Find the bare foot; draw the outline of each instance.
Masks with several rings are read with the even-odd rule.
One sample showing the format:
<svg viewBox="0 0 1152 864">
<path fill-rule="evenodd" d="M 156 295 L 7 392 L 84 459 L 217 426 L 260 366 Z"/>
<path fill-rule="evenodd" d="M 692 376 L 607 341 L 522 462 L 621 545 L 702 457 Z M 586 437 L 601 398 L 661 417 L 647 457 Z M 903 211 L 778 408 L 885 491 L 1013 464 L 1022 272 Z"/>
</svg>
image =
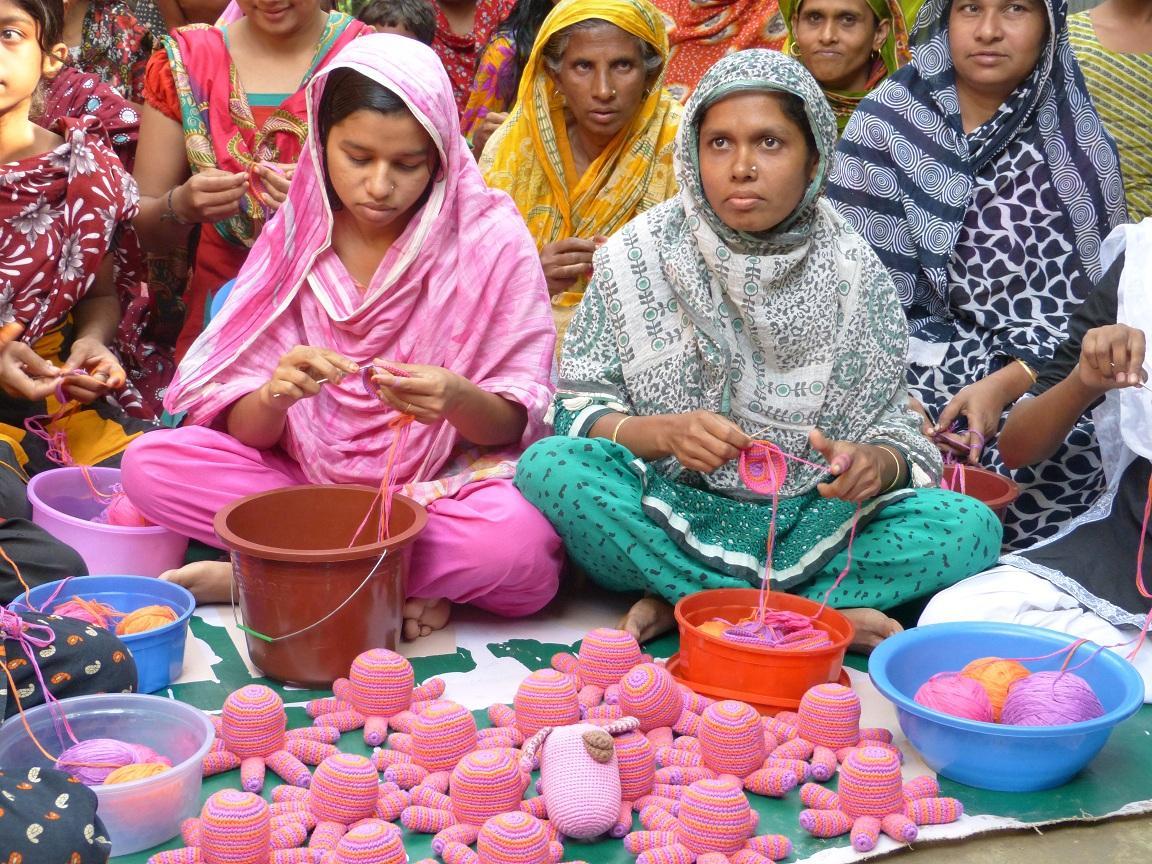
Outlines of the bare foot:
<svg viewBox="0 0 1152 864">
<path fill-rule="evenodd" d="M 232 566 L 229 561 L 198 561 L 179 568 L 163 572 L 159 578 L 171 582 L 187 589 L 192 593 L 198 604 L 219 603 L 229 602 L 231 598 Z"/>
<path fill-rule="evenodd" d="M 642 643 L 675 629 L 674 607 L 662 598 L 651 595 L 636 602 L 618 624 L 618 628 L 631 634 Z"/>
<path fill-rule="evenodd" d="M 855 629 L 855 637 L 848 649 L 858 653 L 869 654 L 885 639 L 905 630 L 900 623 L 877 609 L 867 608 L 838 609 L 851 621 Z"/>
<path fill-rule="evenodd" d="M 403 610 L 403 638 L 410 641 L 427 635 L 446 626 L 449 620 L 451 611 L 451 603 L 445 599 L 432 599 L 410 598 L 405 602 Z"/>
</svg>

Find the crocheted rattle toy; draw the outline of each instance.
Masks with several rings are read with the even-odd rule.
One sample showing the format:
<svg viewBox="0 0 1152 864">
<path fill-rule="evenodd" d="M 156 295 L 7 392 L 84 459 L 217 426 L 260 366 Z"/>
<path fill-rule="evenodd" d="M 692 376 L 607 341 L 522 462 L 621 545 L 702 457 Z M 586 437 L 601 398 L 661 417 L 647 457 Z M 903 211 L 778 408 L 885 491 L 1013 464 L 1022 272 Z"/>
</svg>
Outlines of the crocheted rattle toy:
<svg viewBox="0 0 1152 864">
<path fill-rule="evenodd" d="M 516 747 L 523 739 L 515 727 L 478 729 L 473 715 L 461 705 L 447 700 L 439 700 L 426 706 L 416 715 L 410 734 L 394 733 L 388 737 L 388 750 L 375 748 L 372 758 L 377 770 L 382 771 L 386 780 L 397 783 L 401 788 L 410 789 L 417 785 L 429 785 L 441 792 L 447 792 L 450 772 L 464 756 L 473 751 L 495 747 Z"/>
<path fill-rule="evenodd" d="M 204 804 L 200 817 L 185 820 L 180 829 L 186 847 L 157 853 L 148 859 L 148 864 L 313 864 L 320 854 L 315 850 L 298 848 L 308 834 L 303 827 L 273 817 L 266 802 L 256 794 L 240 790 L 226 789 L 213 794 Z"/>
<path fill-rule="evenodd" d="M 781 797 L 800 782 L 808 778 L 808 764 L 801 760 L 773 755 L 779 745 L 774 735 L 768 731 L 759 713 L 748 704 L 733 700 L 727 700 L 708 706 L 701 716 L 697 736 L 682 736 L 656 758 L 663 766 L 656 774 L 656 782 L 680 785 L 686 785 L 702 779 L 719 777 L 728 779 L 743 789 L 765 796 Z"/>
<path fill-rule="evenodd" d="M 939 797 L 939 786 L 935 779 L 926 775 L 903 784 L 899 757 L 889 749 L 863 746 L 850 752 L 840 768 L 838 793 L 814 783 L 802 786 L 800 797 L 806 808 L 799 816 L 800 826 L 815 836 L 825 838 L 850 833 L 853 847 L 860 852 L 872 851 L 882 832 L 901 844 L 916 840 L 919 825 L 949 823 L 957 820 L 963 813 L 963 805 L 955 798 Z"/>
<path fill-rule="evenodd" d="M 542 819 L 548 819 L 561 836 L 590 841 L 607 833 L 614 837 L 623 837 L 631 828 L 632 806 L 624 803 L 621 792 L 620 771 L 615 750 L 613 735 L 635 731 L 639 724 L 635 718 L 624 718 L 603 726 L 580 724 L 542 729 L 525 744 L 520 762 L 525 771 L 530 770 L 535 754 L 539 751 L 540 779 L 537 785 L 539 796 L 523 802 L 520 809 Z"/>
<path fill-rule="evenodd" d="M 320 864 L 406 864 L 408 857 L 402 842 L 402 831 L 395 825 L 376 819 L 367 819 L 348 831 L 333 850 L 326 852 L 320 860 Z"/>
<path fill-rule="evenodd" d="M 409 732 L 415 717 L 412 712 L 418 712 L 443 695 L 445 684 L 441 678 L 431 678 L 416 688 L 413 668 L 407 659 L 391 650 L 380 648 L 367 651 L 357 656 L 352 664 L 348 678 L 339 678 L 333 684 L 334 696 L 307 702 L 306 710 L 316 726 L 333 727 L 342 733 L 363 727 L 365 743 L 371 746 L 383 745 L 390 726 L 400 732 Z"/>
<path fill-rule="evenodd" d="M 294 786 L 278 786 L 272 791 L 271 815 L 298 823 L 305 831 L 312 831 L 308 847 L 324 851 L 334 849 L 351 827 L 364 820 L 374 818 L 390 822 L 395 820 L 409 803 L 409 795 L 393 784 L 379 784 L 376 770 L 368 758 L 352 754 L 337 753 L 323 760 L 316 769 L 309 788 L 305 789 Z"/>
<path fill-rule="evenodd" d="M 489 707 L 488 714 L 492 726 L 500 728 L 514 727 L 526 738 L 532 736 L 542 728 L 566 725 L 581 721 L 581 707 L 576 686 L 572 676 L 553 669 L 544 669 L 532 672 L 520 684 L 514 697 L 512 707 L 502 704 L 495 704 Z"/>
<path fill-rule="evenodd" d="M 296 786 L 308 787 L 311 779 L 307 765 L 317 765 L 324 759 L 338 752 L 334 745 L 341 733 L 330 727 L 287 730 L 287 717 L 282 699 L 272 690 L 262 685 L 248 685 L 230 694 L 225 701 L 220 717 L 211 717 L 217 736 L 203 762 L 203 775 L 209 776 L 239 767 L 241 771 L 241 785 L 246 791 L 259 792 L 263 787 L 266 768 L 274 772 L 286 783 Z"/>
<path fill-rule="evenodd" d="M 463 843 L 449 842 L 441 854 L 446 864 L 558 864 L 563 856 L 563 848 L 560 843 L 550 839 L 548 830 L 542 822 L 525 813 L 515 812 L 496 816 L 488 820 L 480 830 L 475 853 Z M 433 859 L 425 859 L 418 864 L 437 864 Z M 569 864 L 587 864 L 581 860 Z"/>
<path fill-rule="evenodd" d="M 432 843 L 433 850 L 440 853 L 449 841 L 470 845 L 475 841 L 482 825 L 491 817 L 504 813 L 517 811 L 530 780 L 530 772 L 522 768 L 517 751 L 506 748 L 477 750 L 465 756 L 453 770 L 448 784 L 449 794 L 444 794 L 425 784 L 412 789 L 412 805 L 404 810 L 401 817 L 404 827 L 418 833 L 435 833 Z"/>
<path fill-rule="evenodd" d="M 813 685 L 802 697 L 797 712 L 781 712 L 766 721 L 767 728 L 783 742 L 772 752 L 775 757 L 809 760 L 811 779 L 822 782 L 830 778 L 839 764 L 855 749 L 861 746 L 877 746 L 891 750 L 902 760 L 901 752 L 892 744 L 893 734 L 885 728 L 860 728 L 861 707 L 859 696 L 850 688 L 837 683 Z"/>
<path fill-rule="evenodd" d="M 665 667 L 652 663 L 641 663 L 629 670 L 618 682 L 605 691 L 604 704 L 587 709 L 586 718 L 590 720 L 635 717 L 640 723 L 639 730 L 648 735 L 659 756 L 663 749 L 672 745 L 675 735 L 694 735 L 698 733 L 699 715 L 713 701 L 695 693 L 675 680 Z"/>
<path fill-rule="evenodd" d="M 641 652 L 639 645 L 633 636 L 625 631 L 608 628 L 598 628 L 592 630 L 584 637 L 578 654 L 558 653 L 551 658 L 552 668 L 572 676 L 579 690 L 580 703 L 587 708 L 600 704 L 603 699 L 605 689 L 618 683 L 621 677 L 638 664 L 651 661 L 651 657 Z"/>
<path fill-rule="evenodd" d="M 777 834 L 755 835 L 758 816 L 739 787 L 725 780 L 701 780 L 686 787 L 676 815 L 659 806 L 645 807 L 640 814 L 640 821 L 646 830 L 629 833 L 624 839 L 627 852 L 638 855 L 637 864 L 689 864 L 706 861 L 710 864 L 770 864 L 789 855 L 793 847 L 789 838 Z"/>
</svg>

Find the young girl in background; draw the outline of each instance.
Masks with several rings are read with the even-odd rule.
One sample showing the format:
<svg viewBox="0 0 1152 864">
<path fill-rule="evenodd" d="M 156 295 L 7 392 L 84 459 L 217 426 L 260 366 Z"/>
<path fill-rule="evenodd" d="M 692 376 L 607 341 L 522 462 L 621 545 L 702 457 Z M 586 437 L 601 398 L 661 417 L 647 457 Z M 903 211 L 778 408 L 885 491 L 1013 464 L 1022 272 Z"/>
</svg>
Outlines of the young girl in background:
<svg viewBox="0 0 1152 864">
<path fill-rule="evenodd" d="M 134 266 L 136 245 L 131 223 L 137 204 L 136 185 L 93 125 L 93 118 L 63 119 L 50 130 L 34 124 L 29 117 L 42 80 L 58 71 L 68 51 L 61 39 L 64 6 L 57 0 L 0 0 L 0 185 L 0 391 L 0 458 L 6 465 L 1 482 L 15 484 L 16 500 L 23 501 L 22 474 L 52 467 L 44 440 L 25 433 L 25 419 L 55 412 L 72 399 L 84 406 L 54 421 L 47 431 L 63 433 L 70 457 L 82 465 L 114 460 L 132 437 L 149 424 L 128 417 L 104 398 L 115 392 L 121 406 L 142 407 L 130 388 L 122 359 L 112 348 L 121 322 L 120 296 L 130 296 L 140 283 Z M 118 347 L 125 358 L 133 352 L 121 343 Z M 23 512 L 5 512 L 2 516 L 23 516 Z"/>
</svg>

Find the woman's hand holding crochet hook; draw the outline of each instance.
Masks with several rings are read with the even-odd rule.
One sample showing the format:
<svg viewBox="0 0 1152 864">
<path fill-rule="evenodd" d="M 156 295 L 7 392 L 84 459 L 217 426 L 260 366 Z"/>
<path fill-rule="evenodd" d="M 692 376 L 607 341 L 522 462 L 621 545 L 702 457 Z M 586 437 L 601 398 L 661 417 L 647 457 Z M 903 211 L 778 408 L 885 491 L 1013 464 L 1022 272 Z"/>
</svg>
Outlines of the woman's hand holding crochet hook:
<svg viewBox="0 0 1152 864">
<path fill-rule="evenodd" d="M 327 381 L 340 382 L 345 375 L 357 373 L 359 366 L 355 362 L 330 349 L 307 346 L 297 346 L 282 356 L 269 381 L 265 386 L 272 399 L 280 400 L 285 410 L 299 400 L 317 395 Z"/>
</svg>

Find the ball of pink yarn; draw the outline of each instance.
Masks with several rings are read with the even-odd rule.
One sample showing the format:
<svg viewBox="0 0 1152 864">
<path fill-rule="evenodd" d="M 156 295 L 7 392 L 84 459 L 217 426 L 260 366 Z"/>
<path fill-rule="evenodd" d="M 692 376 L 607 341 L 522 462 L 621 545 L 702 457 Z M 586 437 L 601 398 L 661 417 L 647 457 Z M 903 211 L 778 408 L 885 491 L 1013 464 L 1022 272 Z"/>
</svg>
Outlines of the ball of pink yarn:
<svg viewBox="0 0 1152 864">
<path fill-rule="evenodd" d="M 61 754 L 55 764 L 56 768 L 72 775 L 86 785 L 98 785 L 103 783 L 107 776 L 117 769 L 126 765 L 153 762 L 170 765 L 170 761 L 147 746 L 129 743 L 112 738 L 96 738 L 83 741 L 68 748 Z"/>
<path fill-rule="evenodd" d="M 1072 672 L 1045 671 L 1034 673 L 1014 683 L 1008 693 L 1001 716 L 1001 722 L 1008 725 L 1049 726 L 1065 725 L 1093 719 L 1105 713 L 1104 707 L 1087 681 Z"/>
<path fill-rule="evenodd" d="M 965 719 L 983 722 L 994 722 L 993 706 L 985 689 L 976 681 L 956 673 L 939 673 L 926 681 L 917 691 L 913 700 L 923 706 L 939 712 Z"/>
</svg>

